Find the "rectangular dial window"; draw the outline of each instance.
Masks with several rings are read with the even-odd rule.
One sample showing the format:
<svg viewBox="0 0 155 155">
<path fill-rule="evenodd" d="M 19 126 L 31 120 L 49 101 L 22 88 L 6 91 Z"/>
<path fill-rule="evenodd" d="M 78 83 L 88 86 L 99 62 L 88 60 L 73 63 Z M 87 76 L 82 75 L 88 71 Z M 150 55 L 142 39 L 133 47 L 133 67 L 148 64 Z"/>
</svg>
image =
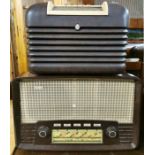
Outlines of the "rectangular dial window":
<svg viewBox="0 0 155 155">
<path fill-rule="evenodd" d="M 60 143 L 58 144 L 102 144 L 103 142 L 103 131 L 100 129 L 54 129 L 53 128 L 51 136 L 52 135 L 51 139 L 52 137 L 52 143 L 56 144 Z"/>
</svg>

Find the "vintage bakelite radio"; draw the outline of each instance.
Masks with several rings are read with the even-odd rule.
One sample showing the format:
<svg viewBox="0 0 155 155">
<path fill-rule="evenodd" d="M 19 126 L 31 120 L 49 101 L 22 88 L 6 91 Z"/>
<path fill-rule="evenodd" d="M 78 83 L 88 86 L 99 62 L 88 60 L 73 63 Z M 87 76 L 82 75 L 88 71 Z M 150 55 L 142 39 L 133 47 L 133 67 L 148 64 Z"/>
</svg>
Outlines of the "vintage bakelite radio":
<svg viewBox="0 0 155 155">
<path fill-rule="evenodd" d="M 50 2 L 47 9 L 47 3 L 41 4 L 37 4 L 30 7 L 27 12 L 26 17 L 26 21 L 28 36 L 28 52 L 29 68 L 32 73 L 43 74 L 90 74 L 117 73 L 121 73 L 125 72 L 126 67 L 125 62 L 127 39 L 128 39 L 127 35 L 128 21 L 129 19 L 128 10 L 122 6 L 117 4 L 107 4 L 105 1 L 102 5 L 98 6 L 94 5 L 94 6 L 64 6 L 53 6 Z"/>
<path fill-rule="evenodd" d="M 107 76 L 46 76 L 40 77 L 42 76 L 30 77 L 32 76 L 18 78 L 12 83 L 13 89 L 14 111 L 16 138 L 17 147 L 22 149 L 39 150 L 95 150 L 114 150 L 135 149 L 138 143 L 139 131 L 139 114 L 141 90 L 140 81 L 132 75 L 124 74 L 125 75 L 119 74 L 121 75 L 107 77 Z"/>
<path fill-rule="evenodd" d="M 105 3 L 101 6 L 88 6 L 84 7 L 68 6 L 68 8 L 61 6 L 54 6 L 50 2 L 47 8 L 47 4 L 38 4 L 34 5 L 28 10 L 26 18 L 28 27 L 29 49 L 28 55 L 29 61 L 30 72 L 51 75 L 32 75 L 20 77 L 16 79 L 12 82 L 14 115 L 16 139 L 17 148 L 29 150 L 66 151 L 71 151 L 80 150 L 78 151 L 119 150 L 134 149 L 138 146 L 139 136 L 139 131 L 141 84 L 139 79 L 133 75 L 125 73 L 125 61 L 127 38 L 128 12 L 125 8 L 116 4 L 109 4 Z"/>
</svg>

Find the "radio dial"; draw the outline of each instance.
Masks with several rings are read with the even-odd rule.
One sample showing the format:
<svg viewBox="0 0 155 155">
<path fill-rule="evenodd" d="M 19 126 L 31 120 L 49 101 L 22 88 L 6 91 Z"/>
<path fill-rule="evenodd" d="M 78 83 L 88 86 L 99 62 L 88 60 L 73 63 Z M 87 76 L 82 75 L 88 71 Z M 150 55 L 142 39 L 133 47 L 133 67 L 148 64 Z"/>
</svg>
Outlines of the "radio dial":
<svg viewBox="0 0 155 155">
<path fill-rule="evenodd" d="M 75 30 L 79 31 L 80 29 L 80 25 L 78 24 L 75 25 Z"/>
<path fill-rule="evenodd" d="M 44 138 L 48 135 L 49 131 L 49 128 L 45 126 L 42 126 L 38 128 L 38 135 L 40 138 Z"/>
<path fill-rule="evenodd" d="M 108 137 L 111 138 L 116 138 L 117 134 L 117 129 L 113 126 L 109 127 L 108 127 L 106 131 Z"/>
</svg>

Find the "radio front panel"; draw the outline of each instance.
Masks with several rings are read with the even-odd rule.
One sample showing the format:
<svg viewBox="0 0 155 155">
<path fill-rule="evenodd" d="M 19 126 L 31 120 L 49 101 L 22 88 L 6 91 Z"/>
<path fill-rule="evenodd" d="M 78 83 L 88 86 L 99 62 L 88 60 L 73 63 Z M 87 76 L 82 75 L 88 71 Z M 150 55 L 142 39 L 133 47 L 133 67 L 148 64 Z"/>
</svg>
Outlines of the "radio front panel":
<svg viewBox="0 0 155 155">
<path fill-rule="evenodd" d="M 118 131 L 118 124 L 115 122 L 95 121 L 73 121 L 67 120 L 69 121 L 50 121 L 38 122 L 37 124 L 37 128 L 35 138 L 35 143 L 38 144 L 44 144 L 48 145 L 59 144 L 117 144 L 119 141 L 118 136 L 119 138 Z"/>
</svg>

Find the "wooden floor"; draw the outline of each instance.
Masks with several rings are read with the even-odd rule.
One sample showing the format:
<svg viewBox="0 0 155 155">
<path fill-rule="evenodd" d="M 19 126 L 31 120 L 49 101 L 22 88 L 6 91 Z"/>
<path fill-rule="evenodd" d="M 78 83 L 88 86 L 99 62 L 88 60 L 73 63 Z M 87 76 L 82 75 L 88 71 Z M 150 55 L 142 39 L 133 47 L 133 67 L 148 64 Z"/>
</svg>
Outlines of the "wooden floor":
<svg viewBox="0 0 155 155">
<path fill-rule="evenodd" d="M 13 155 L 144 155 L 144 151 L 143 147 L 142 147 L 137 150 L 131 151 L 125 151 L 109 152 L 44 152 L 30 151 L 16 150 L 14 154 Z M 12 102 L 11 104 L 11 110 L 10 114 L 11 120 L 10 125 L 11 123 L 11 138 L 10 140 L 11 144 L 10 149 L 11 147 L 10 154 L 12 155 L 14 149 L 15 147 L 14 135 L 13 124 L 13 119 L 12 106 Z"/>
</svg>

